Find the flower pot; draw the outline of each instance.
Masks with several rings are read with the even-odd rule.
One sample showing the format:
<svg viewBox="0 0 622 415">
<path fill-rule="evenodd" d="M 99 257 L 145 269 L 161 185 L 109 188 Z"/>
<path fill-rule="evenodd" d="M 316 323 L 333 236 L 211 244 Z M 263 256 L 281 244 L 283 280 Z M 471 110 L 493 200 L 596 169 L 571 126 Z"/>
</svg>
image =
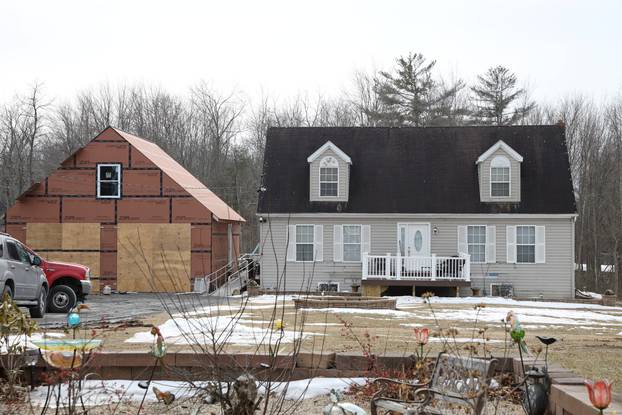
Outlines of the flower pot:
<svg viewBox="0 0 622 415">
<path fill-rule="evenodd" d="M 259 294 L 259 287 L 257 286 L 250 286 L 250 284 L 247 288 L 247 295 L 250 296 L 258 296 Z"/>
<path fill-rule="evenodd" d="M 616 297 L 615 293 L 614 295 L 603 294 L 602 297 L 602 304 L 605 306 L 615 306 L 616 304 Z"/>
</svg>

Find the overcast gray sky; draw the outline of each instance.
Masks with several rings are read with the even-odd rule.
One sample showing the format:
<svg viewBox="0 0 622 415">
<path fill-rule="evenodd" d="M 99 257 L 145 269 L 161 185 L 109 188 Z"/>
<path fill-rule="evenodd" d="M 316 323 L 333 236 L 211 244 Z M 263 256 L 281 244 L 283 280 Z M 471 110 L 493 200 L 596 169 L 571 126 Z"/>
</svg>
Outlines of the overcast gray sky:
<svg viewBox="0 0 622 415">
<path fill-rule="evenodd" d="M 491 1 L 317 1 L 183 1 L 126 0 L 32 1 L 0 0 L 0 103 L 25 90 L 35 81 L 44 82 L 47 96 L 69 98 L 79 90 L 107 82 L 112 84 L 140 82 L 158 85 L 175 92 L 184 92 L 189 85 L 203 79 L 224 92 L 234 88 L 255 97 L 262 93 L 284 98 L 300 92 L 336 94 L 349 87 L 354 70 L 389 69 L 396 57 L 415 50 L 437 60 L 439 68 L 445 75 L 456 73 L 468 81 L 492 65 L 502 64 L 509 67 L 523 80 L 528 82 L 536 98 L 550 101 L 569 93 L 582 92 L 597 98 L 622 93 L 622 1 L 517 0 Z"/>
</svg>

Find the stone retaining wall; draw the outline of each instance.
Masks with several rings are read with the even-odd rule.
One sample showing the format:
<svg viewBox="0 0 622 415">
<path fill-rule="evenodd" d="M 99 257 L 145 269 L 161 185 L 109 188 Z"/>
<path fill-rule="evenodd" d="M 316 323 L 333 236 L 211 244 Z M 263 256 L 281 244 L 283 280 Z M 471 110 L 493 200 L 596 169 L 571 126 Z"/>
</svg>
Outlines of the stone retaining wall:
<svg viewBox="0 0 622 415">
<path fill-rule="evenodd" d="M 306 297 L 294 299 L 295 309 L 306 308 L 317 309 L 330 308 L 351 308 L 374 309 L 396 309 L 396 298 L 360 297 L 349 297 L 327 296 L 320 296 L 316 297 Z"/>
</svg>

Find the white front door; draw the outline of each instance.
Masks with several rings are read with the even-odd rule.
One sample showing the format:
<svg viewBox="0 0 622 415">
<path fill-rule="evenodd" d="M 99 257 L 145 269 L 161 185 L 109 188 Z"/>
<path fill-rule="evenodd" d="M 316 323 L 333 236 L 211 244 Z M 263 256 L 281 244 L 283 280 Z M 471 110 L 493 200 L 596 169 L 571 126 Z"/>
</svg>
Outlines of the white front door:
<svg viewBox="0 0 622 415">
<path fill-rule="evenodd" d="M 430 225 L 426 223 L 400 223 L 398 226 L 398 253 L 403 257 L 430 257 Z M 413 261 L 404 260 L 404 267 L 408 270 L 421 269 L 425 262 L 417 260 Z"/>
</svg>

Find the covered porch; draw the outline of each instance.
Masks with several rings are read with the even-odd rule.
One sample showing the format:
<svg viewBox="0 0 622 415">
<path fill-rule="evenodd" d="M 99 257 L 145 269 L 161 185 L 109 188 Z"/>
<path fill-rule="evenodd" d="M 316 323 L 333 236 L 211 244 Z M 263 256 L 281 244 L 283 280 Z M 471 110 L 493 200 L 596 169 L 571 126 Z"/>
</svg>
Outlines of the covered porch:
<svg viewBox="0 0 622 415">
<path fill-rule="evenodd" d="M 389 252 L 385 255 L 370 255 L 363 252 L 362 259 L 362 284 L 363 295 L 372 296 L 381 296 L 389 291 L 394 295 L 398 292 L 411 295 L 418 295 L 422 293 L 415 291 L 424 289 L 446 295 L 457 296 L 461 287 L 470 287 L 471 265 L 470 256 L 464 253 L 453 256 L 438 256 L 434 254 L 427 256 L 409 256 L 393 255 Z"/>
</svg>

